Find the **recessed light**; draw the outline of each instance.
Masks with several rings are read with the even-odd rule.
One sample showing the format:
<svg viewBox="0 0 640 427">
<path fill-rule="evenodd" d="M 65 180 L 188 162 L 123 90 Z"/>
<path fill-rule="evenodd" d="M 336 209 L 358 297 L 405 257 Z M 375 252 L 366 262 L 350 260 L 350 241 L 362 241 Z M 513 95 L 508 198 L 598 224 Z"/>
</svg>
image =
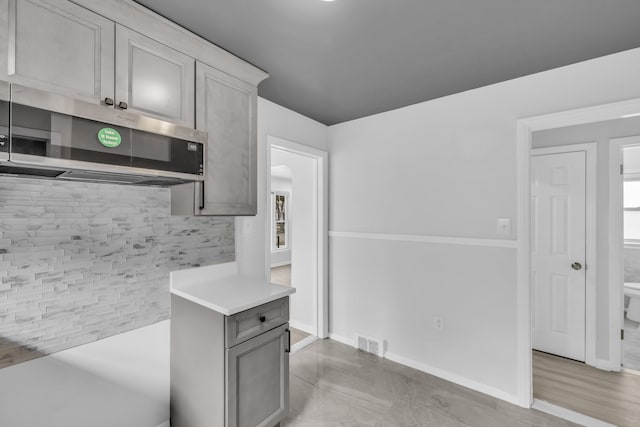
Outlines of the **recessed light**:
<svg viewBox="0 0 640 427">
<path fill-rule="evenodd" d="M 622 118 L 627 118 L 636 117 L 640 116 L 640 113 L 633 113 L 631 114 L 623 115 Z"/>
</svg>

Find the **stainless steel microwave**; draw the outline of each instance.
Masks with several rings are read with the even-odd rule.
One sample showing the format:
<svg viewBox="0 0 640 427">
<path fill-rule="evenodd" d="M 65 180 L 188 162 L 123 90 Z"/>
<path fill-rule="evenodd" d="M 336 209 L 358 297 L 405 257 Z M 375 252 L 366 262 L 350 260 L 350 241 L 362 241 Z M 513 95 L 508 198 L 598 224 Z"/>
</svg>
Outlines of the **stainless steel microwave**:
<svg viewBox="0 0 640 427">
<path fill-rule="evenodd" d="M 140 185 L 169 186 L 189 182 L 203 181 L 205 177 L 205 145 L 208 134 L 197 130 L 107 107 L 93 104 L 22 86 L 0 82 L 0 174 L 70 180 L 96 181 Z"/>
</svg>

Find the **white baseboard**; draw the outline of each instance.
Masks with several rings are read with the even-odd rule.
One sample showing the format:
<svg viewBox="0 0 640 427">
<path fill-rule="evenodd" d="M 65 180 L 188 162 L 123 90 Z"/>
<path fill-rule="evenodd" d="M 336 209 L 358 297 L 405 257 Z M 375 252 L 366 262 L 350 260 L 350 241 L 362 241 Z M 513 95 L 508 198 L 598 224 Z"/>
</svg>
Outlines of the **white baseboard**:
<svg viewBox="0 0 640 427">
<path fill-rule="evenodd" d="M 619 371 L 619 368 L 616 370 L 614 365 L 610 360 L 606 359 L 596 359 L 595 364 L 594 366 L 598 369 L 607 371 Z"/>
<path fill-rule="evenodd" d="M 329 333 L 329 339 L 333 340 L 338 342 L 352 347 L 357 348 L 357 347 L 354 340 L 351 340 L 339 335 L 333 333 Z"/>
<path fill-rule="evenodd" d="M 294 319 L 290 319 L 289 322 L 290 327 L 291 327 L 309 334 L 314 335 L 316 334 L 315 329 L 313 325 L 309 325 L 298 321 Z"/>
<path fill-rule="evenodd" d="M 389 352 L 385 352 L 385 358 L 387 359 L 418 370 L 435 376 L 464 387 L 489 395 L 498 399 L 503 400 L 516 405 L 519 405 L 518 395 L 510 394 L 503 391 L 456 374 L 415 361 L 400 355 Z M 329 338 L 336 341 L 350 346 L 356 348 L 355 341 L 336 334 L 330 333 Z"/>
<path fill-rule="evenodd" d="M 532 408 L 551 415 L 588 427 L 618 427 L 613 424 L 608 423 L 588 416 L 541 400 L 534 399 Z"/>
<path fill-rule="evenodd" d="M 418 370 L 435 376 L 456 384 L 479 392 L 516 405 L 520 403 L 518 396 L 515 394 L 511 394 L 487 385 L 454 373 L 406 358 L 388 351 L 384 357 L 390 360 Z"/>
<path fill-rule="evenodd" d="M 284 261 L 273 263 L 271 263 L 271 268 L 283 266 L 292 264 L 291 263 L 291 260 L 287 260 L 289 261 Z"/>
<path fill-rule="evenodd" d="M 448 381 L 479 392 L 519 406 L 518 396 L 514 394 L 510 394 L 496 388 L 489 386 L 459 375 L 415 361 L 391 352 L 386 352 L 385 358 L 409 367 L 443 379 Z M 355 341 L 340 335 L 330 333 L 328 338 L 351 347 L 357 348 Z"/>
</svg>

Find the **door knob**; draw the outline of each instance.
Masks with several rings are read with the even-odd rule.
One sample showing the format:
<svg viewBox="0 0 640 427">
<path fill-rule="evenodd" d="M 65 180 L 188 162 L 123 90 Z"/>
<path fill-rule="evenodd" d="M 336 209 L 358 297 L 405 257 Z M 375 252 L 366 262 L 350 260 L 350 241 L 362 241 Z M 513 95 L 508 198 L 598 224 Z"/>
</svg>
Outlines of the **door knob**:
<svg viewBox="0 0 640 427">
<path fill-rule="evenodd" d="M 575 262 L 571 264 L 571 268 L 577 271 L 582 269 L 582 264 L 578 262 Z"/>
</svg>

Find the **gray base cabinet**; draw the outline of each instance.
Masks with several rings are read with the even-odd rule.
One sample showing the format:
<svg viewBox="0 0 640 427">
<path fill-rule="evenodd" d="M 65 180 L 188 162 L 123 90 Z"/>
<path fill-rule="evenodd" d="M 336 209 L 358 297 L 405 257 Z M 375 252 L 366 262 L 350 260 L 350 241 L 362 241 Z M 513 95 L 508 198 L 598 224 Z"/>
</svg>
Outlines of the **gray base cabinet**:
<svg viewBox="0 0 640 427">
<path fill-rule="evenodd" d="M 268 427 L 278 425 L 288 414 L 289 386 L 288 380 L 290 336 L 288 328 L 289 302 L 287 297 L 230 316 L 226 316 L 172 294 L 171 348 L 171 427 Z"/>
</svg>

